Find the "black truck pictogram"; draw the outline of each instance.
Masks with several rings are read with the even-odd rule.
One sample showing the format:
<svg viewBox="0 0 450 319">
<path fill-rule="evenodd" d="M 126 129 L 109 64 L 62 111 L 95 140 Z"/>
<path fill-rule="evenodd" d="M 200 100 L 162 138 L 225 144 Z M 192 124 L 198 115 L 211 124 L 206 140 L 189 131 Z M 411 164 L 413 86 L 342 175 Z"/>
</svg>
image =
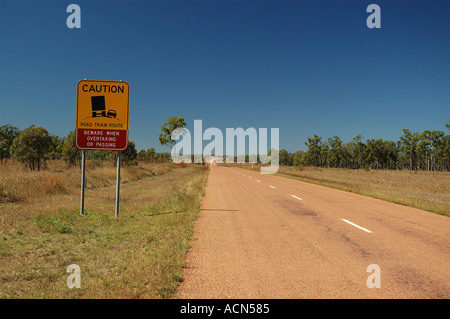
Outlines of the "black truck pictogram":
<svg viewBox="0 0 450 319">
<path fill-rule="evenodd" d="M 116 118 L 117 115 L 115 110 L 111 109 L 106 112 L 105 100 L 105 96 L 92 96 L 91 99 L 92 113 L 92 117 L 101 117 Z"/>
</svg>

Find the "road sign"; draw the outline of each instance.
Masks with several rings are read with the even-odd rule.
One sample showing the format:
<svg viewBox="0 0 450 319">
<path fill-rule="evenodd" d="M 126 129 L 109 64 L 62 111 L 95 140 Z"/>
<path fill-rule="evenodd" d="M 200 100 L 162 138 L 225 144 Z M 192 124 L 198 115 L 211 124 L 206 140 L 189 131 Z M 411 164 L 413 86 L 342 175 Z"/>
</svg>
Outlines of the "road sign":
<svg viewBox="0 0 450 319">
<path fill-rule="evenodd" d="M 102 150 L 121 151 L 126 149 L 128 145 L 129 92 L 129 84 L 124 81 L 80 80 L 77 85 L 77 104 L 76 127 L 76 145 L 79 149 L 86 150 Z"/>
</svg>

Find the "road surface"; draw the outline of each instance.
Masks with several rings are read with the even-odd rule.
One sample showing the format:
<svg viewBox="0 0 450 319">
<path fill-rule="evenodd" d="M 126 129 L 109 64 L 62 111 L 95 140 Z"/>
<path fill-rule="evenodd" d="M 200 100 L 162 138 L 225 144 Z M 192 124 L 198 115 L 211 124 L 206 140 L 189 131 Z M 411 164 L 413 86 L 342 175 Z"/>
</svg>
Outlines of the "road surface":
<svg viewBox="0 0 450 319">
<path fill-rule="evenodd" d="M 289 179 L 237 168 L 212 166 L 198 220 L 195 225 L 194 236 L 184 270 L 184 280 L 175 298 L 286 298 L 450 298 L 450 218 L 368 197 Z"/>
</svg>

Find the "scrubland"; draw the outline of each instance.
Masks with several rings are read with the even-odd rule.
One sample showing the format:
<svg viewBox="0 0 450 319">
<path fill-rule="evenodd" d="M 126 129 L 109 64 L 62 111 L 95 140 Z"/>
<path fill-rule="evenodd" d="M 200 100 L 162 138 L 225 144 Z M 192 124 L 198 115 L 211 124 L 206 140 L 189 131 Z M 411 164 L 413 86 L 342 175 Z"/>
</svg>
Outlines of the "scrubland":
<svg viewBox="0 0 450 319">
<path fill-rule="evenodd" d="M 118 218 L 114 218 L 116 168 L 110 164 L 98 167 L 88 161 L 86 174 L 85 215 L 79 213 L 80 198 L 81 172 L 79 167 L 69 167 L 59 161 L 49 162 L 47 170 L 31 172 L 21 165 L 10 163 L 0 166 L 0 298 L 170 298 L 182 279 L 181 274 L 185 256 L 188 250 L 194 221 L 197 215 L 209 171 L 200 165 L 152 164 L 142 164 L 132 167 L 122 167 L 121 174 L 120 212 Z M 77 264 L 81 270 L 81 288 L 69 289 L 66 282 L 68 275 L 66 268 L 72 264 Z"/>
</svg>

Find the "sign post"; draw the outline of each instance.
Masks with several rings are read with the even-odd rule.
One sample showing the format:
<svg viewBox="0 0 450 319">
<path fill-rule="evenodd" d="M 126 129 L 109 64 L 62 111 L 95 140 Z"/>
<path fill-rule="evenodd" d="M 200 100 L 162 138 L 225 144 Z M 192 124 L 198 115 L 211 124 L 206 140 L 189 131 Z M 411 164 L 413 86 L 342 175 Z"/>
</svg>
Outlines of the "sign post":
<svg viewBox="0 0 450 319">
<path fill-rule="evenodd" d="M 91 80 L 86 79 L 78 81 L 77 88 L 77 104 L 76 127 L 76 145 L 82 152 L 82 176 L 80 214 L 84 214 L 84 194 L 85 172 L 85 150 L 99 150 L 118 151 L 117 172 L 116 199 L 116 207 L 115 216 L 118 217 L 119 207 L 120 162 L 120 152 L 124 150 L 128 147 L 128 129 L 129 107 L 129 84 L 124 81 L 113 81 Z"/>
<path fill-rule="evenodd" d="M 119 212 L 119 202 L 120 184 L 120 159 L 121 151 L 118 151 L 117 164 L 117 172 L 116 191 L 116 199 L 115 212 L 115 216 L 117 219 Z"/>
<path fill-rule="evenodd" d="M 85 181 L 85 150 L 82 150 L 82 163 L 81 188 L 81 197 L 80 210 L 80 214 L 83 215 L 84 213 L 84 199 Z"/>
</svg>

